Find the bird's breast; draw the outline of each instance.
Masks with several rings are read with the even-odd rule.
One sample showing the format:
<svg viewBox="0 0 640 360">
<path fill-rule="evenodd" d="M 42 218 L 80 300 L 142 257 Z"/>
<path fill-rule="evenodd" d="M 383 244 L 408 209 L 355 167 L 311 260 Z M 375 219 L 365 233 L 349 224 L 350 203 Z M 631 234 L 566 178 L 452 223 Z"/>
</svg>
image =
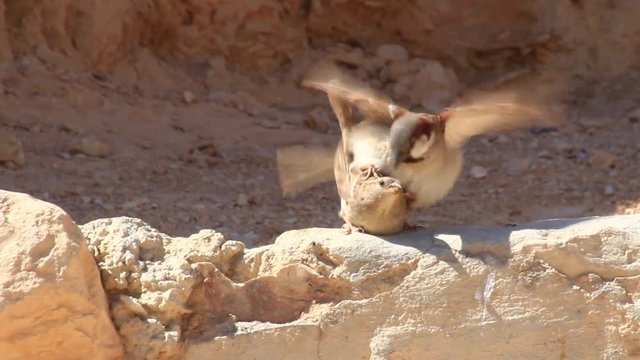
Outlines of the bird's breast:
<svg viewBox="0 0 640 360">
<path fill-rule="evenodd" d="M 405 189 L 416 197 L 414 206 L 418 208 L 429 207 L 447 195 L 452 189 L 461 172 L 463 161 L 463 157 L 461 151 L 453 150 L 443 156 L 436 159 L 431 158 L 417 163 L 409 164 L 400 164 L 396 169 L 394 175 L 400 182 Z"/>
</svg>

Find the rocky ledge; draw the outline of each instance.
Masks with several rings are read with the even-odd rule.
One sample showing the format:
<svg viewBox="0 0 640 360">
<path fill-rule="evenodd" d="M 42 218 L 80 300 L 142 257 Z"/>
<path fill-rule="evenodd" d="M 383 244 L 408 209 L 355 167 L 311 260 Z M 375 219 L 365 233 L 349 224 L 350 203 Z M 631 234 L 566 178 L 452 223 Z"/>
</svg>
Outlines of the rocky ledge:
<svg viewBox="0 0 640 360">
<path fill-rule="evenodd" d="M 516 227 L 429 229 L 382 238 L 360 234 L 344 236 L 338 230 L 314 228 L 285 232 L 271 245 L 251 249 L 212 230 L 204 230 L 189 237 L 171 237 L 152 228 L 140 220 L 126 217 L 96 220 L 78 227 L 62 209 L 24 194 L 1 191 L 0 200 L 0 349 L 5 359 L 45 358 L 52 359 L 222 359 L 269 358 L 292 359 L 449 359 L 454 358 L 497 359 L 584 358 L 622 359 L 640 356 L 640 215 L 546 220 Z"/>
</svg>

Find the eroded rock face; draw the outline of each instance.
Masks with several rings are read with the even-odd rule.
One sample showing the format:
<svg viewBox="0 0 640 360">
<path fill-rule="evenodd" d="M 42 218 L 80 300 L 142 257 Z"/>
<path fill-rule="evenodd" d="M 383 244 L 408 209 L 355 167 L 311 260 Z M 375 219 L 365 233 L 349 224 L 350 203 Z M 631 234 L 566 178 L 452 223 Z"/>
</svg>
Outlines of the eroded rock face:
<svg viewBox="0 0 640 360">
<path fill-rule="evenodd" d="M 172 238 L 159 232 L 137 219 L 123 217 L 119 218 L 96 220 L 80 227 L 100 269 L 105 290 L 108 296 L 114 322 L 123 340 L 128 355 L 135 359 L 176 359 L 182 354 L 183 332 L 182 322 L 194 311 L 188 307 L 188 302 L 193 290 L 209 273 L 217 271 L 229 272 L 235 258 L 244 248 L 241 242 L 225 240 L 222 235 L 210 230 L 204 230 L 187 238 Z"/>
<path fill-rule="evenodd" d="M 275 1 L 171 0 L 161 2 L 120 0 L 108 2 L 76 1 L 0 1 L 0 60 L 7 60 L 34 51 L 41 59 L 71 68 L 77 64 L 110 71 L 127 59 L 135 61 L 137 51 L 144 48 L 163 58 L 203 62 L 215 55 L 223 55 L 236 67 L 247 69 L 273 69 L 288 63 L 310 49 L 343 43 L 356 44 L 371 52 L 385 46 L 379 53 L 388 59 L 403 60 L 409 55 L 441 60 L 464 72 L 504 72 L 531 65 L 559 62 L 587 76 L 621 73 L 640 60 L 635 44 L 640 36 L 640 25 L 636 20 L 640 12 L 638 2 L 604 2 L 596 0 L 567 1 L 539 0 L 523 2 L 499 1 L 490 3 L 467 0 L 415 0 L 399 2 L 360 0 L 338 1 Z M 136 71 L 143 72 L 145 67 L 139 67 Z"/>
<path fill-rule="evenodd" d="M 35 199 L 25 194 L 0 191 L 0 324 L 0 356 L 4 359 L 121 359 L 123 354 L 121 342 L 111 322 L 105 295 L 97 267 L 78 228 L 70 217 L 58 207 Z"/>
<path fill-rule="evenodd" d="M 285 233 L 274 244 L 245 256 L 254 259 L 258 276 L 270 276 L 293 266 L 300 272 L 314 275 L 300 280 L 315 289 L 313 279 L 324 278 L 323 294 L 335 294 L 333 300 L 326 297 L 314 302 L 297 319 L 277 324 L 256 320 L 258 316 L 247 316 L 216 335 L 192 339 L 186 354 L 186 359 L 207 359 L 213 354 L 221 358 L 259 357 L 266 352 L 277 358 L 392 359 L 439 359 L 462 358 L 492 359 L 529 358 L 589 358 L 620 359 L 631 358 L 640 354 L 640 288 L 640 215 L 546 221 L 515 228 L 483 229 L 453 229 L 447 232 L 433 231 L 400 234 L 383 240 L 367 235 L 344 236 L 333 230 L 311 229 Z M 275 277 L 275 282 L 286 280 L 278 286 L 291 286 L 290 277 Z M 272 307 L 281 297 L 270 299 Z M 286 292 L 298 298 L 300 293 Z"/>
<path fill-rule="evenodd" d="M 435 358 L 585 358 L 624 359 L 640 355 L 640 215 L 545 221 L 518 227 L 490 228 L 466 228 L 407 232 L 383 239 L 363 234 L 344 235 L 337 229 L 309 229 L 285 232 L 273 245 L 250 249 L 209 229 L 186 238 L 172 238 L 131 217 L 96 220 L 78 229 L 68 215 L 56 207 L 22 194 L 2 192 L 0 197 L 1 213 L 0 279 L 3 291 L 0 297 L 0 350 L 10 358 L 113 359 L 123 357 L 123 350 L 107 311 L 107 303 L 129 359 L 186 359 L 262 357 L 265 353 L 284 359 L 317 357 L 342 359 Z M 107 294 L 107 302 L 99 282 L 99 274 Z"/>
</svg>

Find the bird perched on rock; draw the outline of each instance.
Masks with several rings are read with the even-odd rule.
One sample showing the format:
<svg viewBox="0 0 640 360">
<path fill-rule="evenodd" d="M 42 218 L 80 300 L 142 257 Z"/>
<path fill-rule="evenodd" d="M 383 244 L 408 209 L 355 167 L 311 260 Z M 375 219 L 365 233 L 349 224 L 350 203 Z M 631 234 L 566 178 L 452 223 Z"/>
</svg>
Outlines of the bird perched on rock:
<svg viewBox="0 0 640 360">
<path fill-rule="evenodd" d="M 328 94 L 331 106 L 338 120 L 341 131 L 341 139 L 335 149 L 329 153 L 327 148 L 309 145 L 305 146 L 297 145 L 277 149 L 277 160 L 281 186 L 285 196 L 308 188 L 334 177 L 341 203 L 339 215 L 345 222 L 345 232 L 359 231 L 377 235 L 386 235 L 398 232 L 405 228 L 408 211 L 408 199 L 400 183 L 394 178 L 380 176 L 376 169 L 381 164 L 378 158 L 387 147 L 389 127 L 382 126 L 379 122 L 365 120 L 357 123 L 353 116 L 353 107 L 339 97 Z"/>
<path fill-rule="evenodd" d="M 410 195 L 412 209 L 429 207 L 449 193 L 460 174 L 463 163 L 463 147 L 473 136 L 521 129 L 537 125 L 555 124 L 555 118 L 549 110 L 561 88 L 557 82 L 549 83 L 540 82 L 532 86 L 517 84 L 490 91 L 473 91 L 461 98 L 453 106 L 435 114 L 413 112 L 396 104 L 390 99 L 334 67 L 322 64 L 302 84 L 325 92 L 332 98 L 338 98 L 356 107 L 364 115 L 364 120 L 350 130 L 353 137 L 361 140 L 352 146 L 354 158 L 351 166 L 360 167 L 370 163 L 374 166 L 370 171 L 379 176 L 384 175 L 396 178 Z M 384 133 L 387 141 L 380 140 Z"/>
<path fill-rule="evenodd" d="M 372 176 L 363 171 L 352 185 L 351 191 L 343 197 L 341 195 L 341 207 L 339 215 L 345 222 L 345 233 L 349 234 L 353 231 L 363 232 L 376 235 L 389 235 L 399 232 L 407 227 L 406 219 L 408 212 L 407 198 L 398 180 L 388 177 Z"/>
<path fill-rule="evenodd" d="M 341 139 L 336 148 L 334 160 L 334 175 L 339 195 L 341 199 L 341 206 L 339 214 L 345 222 L 345 229 L 348 234 L 354 230 L 379 235 L 393 234 L 402 230 L 406 225 L 408 210 L 407 198 L 400 183 L 396 179 L 389 177 L 381 177 L 377 172 L 375 166 L 379 161 L 378 157 L 384 153 L 388 136 L 388 130 L 374 122 L 362 121 L 356 124 L 351 107 L 341 98 L 332 94 L 328 94 L 331 106 L 338 120 L 341 131 Z"/>
</svg>

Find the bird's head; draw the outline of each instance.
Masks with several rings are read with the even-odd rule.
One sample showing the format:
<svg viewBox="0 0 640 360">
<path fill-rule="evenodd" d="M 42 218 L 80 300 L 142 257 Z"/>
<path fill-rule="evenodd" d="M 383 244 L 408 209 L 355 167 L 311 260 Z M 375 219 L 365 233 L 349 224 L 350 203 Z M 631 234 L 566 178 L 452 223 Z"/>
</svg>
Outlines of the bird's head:
<svg viewBox="0 0 640 360">
<path fill-rule="evenodd" d="M 389 144 L 395 167 L 403 162 L 408 163 L 418 162 L 425 158 L 435 141 L 437 135 L 449 115 L 448 111 L 437 115 L 422 113 L 407 112 L 399 115 L 393 123 L 390 130 L 389 140 Z"/>
</svg>

